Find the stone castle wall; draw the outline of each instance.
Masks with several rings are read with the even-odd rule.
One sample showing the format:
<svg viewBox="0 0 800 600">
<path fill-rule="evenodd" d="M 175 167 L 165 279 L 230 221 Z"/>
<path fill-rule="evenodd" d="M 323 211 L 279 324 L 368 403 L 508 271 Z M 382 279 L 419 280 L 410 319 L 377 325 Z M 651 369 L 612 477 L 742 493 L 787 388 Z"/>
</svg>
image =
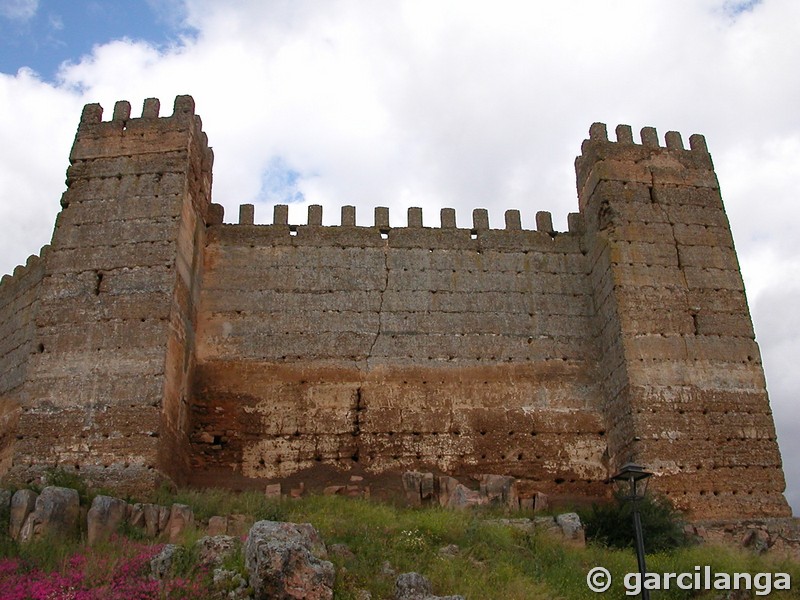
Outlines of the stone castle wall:
<svg viewBox="0 0 800 600">
<path fill-rule="evenodd" d="M 351 208 L 344 208 L 342 226 L 322 227 L 319 207 L 311 207 L 307 225 L 290 228 L 279 205 L 276 225 L 212 224 L 208 230 L 197 352 L 196 419 L 193 435 L 196 472 L 211 470 L 218 477 L 236 463 L 243 477 L 282 478 L 301 472 L 306 480 L 336 482 L 336 470 L 377 476 L 415 467 L 459 475 L 500 472 L 531 480 L 541 491 L 579 495 L 603 493 L 605 439 L 596 366 L 597 349 L 592 329 L 592 298 L 579 234 L 521 230 L 517 212 L 510 212 L 507 230 L 489 230 L 485 213 L 477 210 L 474 239 L 471 229 L 455 229 L 453 216 L 445 211 L 443 227 L 423 228 L 418 208 L 409 210 L 409 227 L 388 229 L 388 215 L 379 208 L 374 227 L 355 227 Z"/>
<path fill-rule="evenodd" d="M 99 105 L 86 106 L 73 149 L 67 187 L 50 249 L 30 267 L 1 284 L 2 327 L 16 331 L 22 345 L 3 341 L 0 415 L 0 470 L 8 478 L 27 479 L 46 466 L 62 465 L 113 487 L 136 490 L 166 478 L 177 482 L 245 488 L 279 482 L 312 490 L 356 480 L 380 495 L 394 492 L 404 470 L 415 469 L 456 476 L 496 473 L 520 478 L 521 488 L 565 498 L 606 496 L 608 476 L 627 461 L 642 462 L 657 473 L 654 485 L 697 518 L 788 516 L 781 464 L 758 351 L 719 188 L 703 138 L 693 135 L 687 150 L 676 132 L 668 132 L 664 148 L 650 127 L 635 144 L 629 127 L 618 127 L 616 142 L 608 141 L 605 126 L 595 123 L 576 163 L 580 212 L 570 216 L 568 232 L 553 232 L 549 213 L 537 213 L 537 230 L 522 230 L 518 211 L 507 211 L 505 229 L 489 229 L 486 210 L 475 210 L 471 229 L 456 228 L 454 211 L 445 208 L 436 227 L 423 226 L 421 209 L 409 208 L 407 227 L 389 227 L 388 209 L 376 209 L 373 226 L 356 226 L 354 208 L 343 207 L 340 226 L 322 226 L 321 207 L 311 206 L 306 225 L 289 225 L 285 206 L 276 206 L 271 225 L 253 225 L 253 206 L 243 205 L 238 224 L 225 224 L 221 206 L 210 204 L 212 155 L 190 97 L 178 97 L 172 117 L 159 117 L 158 101 L 146 100 L 142 118 L 131 118 L 128 103 L 117 103 L 111 121 L 103 122 Z"/>
<path fill-rule="evenodd" d="M 0 374 L 0 398 L 11 397 L 19 393 L 28 376 L 28 357 L 39 350 L 34 343 L 35 335 L 35 315 L 38 308 L 39 292 L 44 272 L 44 261 L 36 256 L 31 256 L 25 266 L 18 266 L 12 275 L 4 276 L 0 286 Z M 14 435 L 19 415 L 15 405 L 9 402 L 0 402 L 0 472 L 8 471 L 13 461 Z"/>
</svg>

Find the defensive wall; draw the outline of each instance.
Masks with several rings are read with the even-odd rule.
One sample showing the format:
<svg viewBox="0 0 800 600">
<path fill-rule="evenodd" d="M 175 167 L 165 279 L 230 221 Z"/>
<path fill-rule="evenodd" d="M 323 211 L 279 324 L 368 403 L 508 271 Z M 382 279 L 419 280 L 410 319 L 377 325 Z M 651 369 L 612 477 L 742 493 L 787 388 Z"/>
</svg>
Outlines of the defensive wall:
<svg viewBox="0 0 800 600">
<path fill-rule="evenodd" d="M 697 519 L 788 517 L 781 462 L 762 369 L 731 234 L 704 137 L 692 135 L 687 150 L 677 132 L 669 132 L 662 147 L 654 128 L 643 128 L 639 144 L 628 126 L 619 126 L 610 142 L 603 124 L 594 124 L 576 162 L 579 212 L 569 215 L 569 231 L 554 232 L 549 213 L 536 213 L 536 230 L 522 229 L 519 210 L 506 211 L 504 229 L 490 229 L 486 210 L 474 210 L 472 228 L 458 228 L 453 209 L 443 209 L 437 226 L 422 223 L 422 209 L 409 208 L 406 227 L 389 226 L 388 208 L 376 208 L 372 226 L 357 226 L 354 207 L 342 207 L 340 226 L 322 226 L 322 207 L 310 206 L 306 224 L 289 224 L 287 206 L 275 206 L 271 225 L 255 225 L 252 205 L 242 205 L 238 224 L 225 223 L 222 207 L 211 203 L 212 153 L 190 96 L 179 96 L 171 117 L 159 117 L 159 101 L 146 99 L 141 118 L 131 118 L 128 102 L 117 102 L 110 121 L 103 121 L 100 105 L 85 106 L 70 158 L 66 187 L 51 244 L 0 283 L 0 476 L 26 482 L 48 467 L 72 468 L 89 479 L 127 492 L 151 487 L 164 478 L 180 483 L 250 488 L 278 482 L 312 491 L 353 480 L 376 495 L 395 493 L 403 471 L 413 469 L 461 477 L 490 473 L 515 476 L 523 493 L 543 492 L 555 498 L 608 496 L 607 477 L 627 461 L 641 462 L 657 474 L 653 485 Z"/>
</svg>

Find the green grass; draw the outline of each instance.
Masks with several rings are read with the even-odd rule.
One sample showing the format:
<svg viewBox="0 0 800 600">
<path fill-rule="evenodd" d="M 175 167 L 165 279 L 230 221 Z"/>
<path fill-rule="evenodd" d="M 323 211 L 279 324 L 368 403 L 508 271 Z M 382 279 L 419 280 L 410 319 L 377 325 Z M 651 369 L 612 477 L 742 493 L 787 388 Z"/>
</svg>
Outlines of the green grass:
<svg viewBox="0 0 800 600">
<path fill-rule="evenodd" d="M 263 493 L 253 491 L 238 493 L 217 489 L 198 490 L 184 489 L 173 492 L 166 488 L 161 488 L 145 501 L 167 506 L 176 503 L 192 506 L 196 520 L 206 521 L 213 516 L 225 516 L 233 514 L 242 514 L 251 516 L 258 520 L 283 520 L 284 503 L 280 500 L 266 498 Z"/>
<path fill-rule="evenodd" d="M 162 489 L 150 500 L 166 505 L 176 502 L 191 505 L 199 522 L 215 515 L 246 514 L 253 520 L 265 519 L 312 523 L 328 545 L 346 543 L 353 555 L 328 557 L 337 567 L 335 598 L 354 599 L 359 589 L 369 590 L 375 599 L 393 597 L 396 574 L 415 570 L 430 578 L 436 595 L 460 594 L 469 599 L 535 600 L 539 599 L 628 598 L 622 583 L 624 574 L 637 570 L 633 551 L 590 545 L 584 549 L 569 545 L 542 532 L 531 534 L 487 521 L 502 514 L 497 511 L 460 512 L 434 508 L 404 508 L 361 499 L 337 497 L 311 496 L 296 500 L 266 499 L 261 493 L 234 493 L 217 490 L 181 490 L 174 494 Z M 795 589 L 800 587 L 800 564 L 721 547 L 696 546 L 648 556 L 648 565 L 653 572 L 693 572 L 695 566 L 709 565 L 716 572 L 790 572 Z M 34 544 L 21 548 L 12 542 L 0 544 L 0 556 L 24 552 L 27 561 L 57 567 L 81 542 Z M 586 574 L 595 565 L 608 568 L 615 581 L 608 593 L 598 596 L 586 587 Z M 702 594 L 679 590 L 652 592 L 652 599 L 723 598 L 719 591 Z M 186 550 L 177 567 L 179 574 L 192 571 L 193 542 L 203 532 L 191 532 L 183 544 Z M 239 553 L 226 561 L 226 567 L 243 573 L 243 554 Z M 454 557 L 441 556 L 438 549 L 453 544 L 461 550 Z M 798 598 L 797 592 L 772 593 L 774 598 Z"/>
</svg>

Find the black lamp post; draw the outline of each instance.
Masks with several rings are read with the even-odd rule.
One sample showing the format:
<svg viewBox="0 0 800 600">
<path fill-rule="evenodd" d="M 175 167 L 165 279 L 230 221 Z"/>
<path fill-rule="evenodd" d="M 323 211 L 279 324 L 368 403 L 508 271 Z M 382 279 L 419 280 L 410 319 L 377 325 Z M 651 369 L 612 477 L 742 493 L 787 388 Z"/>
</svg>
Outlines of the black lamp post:
<svg viewBox="0 0 800 600">
<path fill-rule="evenodd" d="M 629 494 L 622 499 L 632 502 L 632 507 L 638 567 L 643 582 L 647 572 L 646 568 L 641 519 L 639 509 L 639 501 L 645 496 L 647 485 L 647 479 L 653 475 L 641 466 L 633 463 L 624 464 L 619 472 L 611 478 L 612 481 L 627 482 L 629 486 Z M 642 587 L 641 596 L 644 600 L 650 600 L 649 590 Z"/>
</svg>

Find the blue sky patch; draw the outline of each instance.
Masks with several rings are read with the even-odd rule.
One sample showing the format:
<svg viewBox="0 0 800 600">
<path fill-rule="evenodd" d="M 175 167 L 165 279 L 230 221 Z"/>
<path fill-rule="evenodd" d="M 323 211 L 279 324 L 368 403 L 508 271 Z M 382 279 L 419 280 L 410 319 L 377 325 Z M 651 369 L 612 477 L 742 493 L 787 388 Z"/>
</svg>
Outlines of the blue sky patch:
<svg viewBox="0 0 800 600">
<path fill-rule="evenodd" d="M 752 11 L 756 6 L 762 2 L 762 0 L 728 0 L 723 4 L 723 9 L 725 13 L 734 17 L 735 17 L 743 13 Z"/>
<path fill-rule="evenodd" d="M 91 52 L 93 46 L 119 39 L 145 40 L 156 46 L 167 45 L 176 40 L 181 33 L 189 33 L 184 27 L 178 4 L 170 2 L 159 3 L 143 0 L 121 1 L 71 0 L 67 2 L 54 0 L 0 0 L 0 72 L 14 74 L 22 67 L 32 68 L 44 80 L 53 81 L 60 65 L 66 60 L 75 61 Z"/>
<path fill-rule="evenodd" d="M 305 201 L 305 196 L 299 188 L 298 184 L 302 176 L 300 172 L 290 168 L 282 157 L 277 156 L 271 159 L 266 169 L 262 172 L 261 181 L 261 188 L 258 195 L 258 201 L 268 203 L 278 203 L 282 204 L 297 203 Z"/>
</svg>

